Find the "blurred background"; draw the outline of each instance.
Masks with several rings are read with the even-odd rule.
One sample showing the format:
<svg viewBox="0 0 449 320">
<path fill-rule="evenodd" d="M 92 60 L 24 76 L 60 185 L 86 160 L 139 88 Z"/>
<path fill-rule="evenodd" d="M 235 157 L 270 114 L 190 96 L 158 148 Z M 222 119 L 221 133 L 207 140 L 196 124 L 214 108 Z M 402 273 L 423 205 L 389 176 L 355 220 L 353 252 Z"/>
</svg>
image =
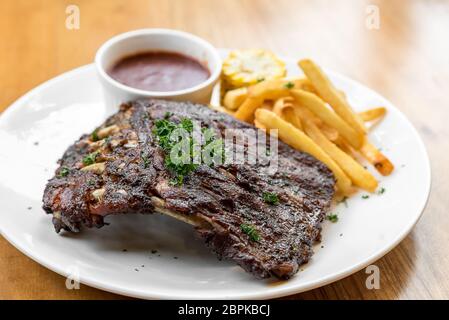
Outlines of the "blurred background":
<svg viewBox="0 0 449 320">
<path fill-rule="evenodd" d="M 0 5 L 0 112 L 23 94 L 37 85 L 61 73 L 92 62 L 96 51 L 101 44 L 113 35 L 134 29 L 155 27 L 172 28 L 190 32 L 206 39 L 217 47 L 234 48 L 268 48 L 282 55 L 295 58 L 312 57 L 320 64 L 346 75 L 372 88 L 394 103 L 413 123 L 426 143 L 433 167 L 433 190 L 425 214 L 412 233 L 394 250 L 376 263 L 382 271 L 381 290 L 366 290 L 364 270 L 332 285 L 288 298 L 294 299 L 313 298 L 391 299 L 404 298 L 449 298 L 449 281 L 444 271 L 449 267 L 449 232 L 448 198 L 449 128 L 447 121 L 449 114 L 449 0 L 348 0 L 342 1 L 320 0 L 134 0 L 125 1 L 111 0 L 1 0 Z M 120 298 L 114 295 L 83 286 L 78 290 L 69 291 L 65 289 L 63 278 L 38 265 L 20 253 L 0 237 L 0 298 Z M 71 4 L 79 8 L 79 25 L 67 24 Z"/>
</svg>

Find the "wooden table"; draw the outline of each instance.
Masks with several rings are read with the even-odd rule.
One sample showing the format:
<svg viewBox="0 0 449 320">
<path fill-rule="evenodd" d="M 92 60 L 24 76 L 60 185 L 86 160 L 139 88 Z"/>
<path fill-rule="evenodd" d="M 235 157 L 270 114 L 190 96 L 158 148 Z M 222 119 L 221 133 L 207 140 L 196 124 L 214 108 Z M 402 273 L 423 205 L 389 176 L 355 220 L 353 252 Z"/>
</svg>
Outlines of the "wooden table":
<svg viewBox="0 0 449 320">
<path fill-rule="evenodd" d="M 333 284 L 308 292 L 289 297 L 293 299 L 374 299 L 449 298 L 449 213 L 449 184 L 448 180 L 449 162 L 449 1 L 359 0 L 334 1 L 210 0 L 98 1 L 86 0 L 65 1 L 27 0 L 1 0 L 0 5 L 0 112 L 20 96 L 40 83 L 68 70 L 91 62 L 98 47 L 111 36 L 129 30 L 148 27 L 163 27 L 179 29 L 194 33 L 210 41 L 218 47 L 264 47 L 292 57 L 311 56 L 320 63 L 345 74 L 371 87 L 392 101 L 412 121 L 424 140 L 432 162 L 433 186 L 429 202 L 423 217 L 410 235 L 396 248 L 376 263 L 381 272 L 381 290 L 369 290 L 365 288 L 366 273 L 362 271 Z M 66 290 L 64 278 L 46 269 L 23 255 L 0 237 L 0 299 L 116 299 L 121 297 L 82 285 L 80 290 Z M 74 3 L 80 8 L 80 29 L 68 30 L 65 26 L 66 6 Z M 371 4 L 376 5 L 380 14 L 380 29 L 369 29 L 366 24 Z"/>
</svg>

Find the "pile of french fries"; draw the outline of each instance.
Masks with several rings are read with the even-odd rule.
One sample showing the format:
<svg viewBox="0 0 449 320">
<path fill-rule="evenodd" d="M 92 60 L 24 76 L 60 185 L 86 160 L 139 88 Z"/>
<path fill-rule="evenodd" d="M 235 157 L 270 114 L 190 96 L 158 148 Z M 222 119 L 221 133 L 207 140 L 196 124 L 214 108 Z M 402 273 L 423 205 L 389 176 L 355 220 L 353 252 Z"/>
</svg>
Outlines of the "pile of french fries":
<svg viewBox="0 0 449 320">
<path fill-rule="evenodd" d="M 296 149 L 310 154 L 327 165 L 336 177 L 337 190 L 343 195 L 352 195 L 358 187 L 369 192 L 375 192 L 378 186 L 378 180 L 360 163 L 364 157 L 382 175 L 387 176 L 394 170 L 394 166 L 387 157 L 383 154 L 368 140 L 367 133 L 369 129 L 367 125 L 379 120 L 387 113 L 385 107 L 379 107 L 359 113 L 354 112 L 348 102 L 344 93 L 336 88 L 322 70 L 312 60 L 300 60 L 298 64 L 305 74 L 305 78 L 288 78 L 263 81 L 257 84 L 228 91 L 223 98 L 224 111 L 231 114 L 237 119 L 254 124 L 257 128 L 269 131 L 276 129 L 279 139 Z"/>
</svg>

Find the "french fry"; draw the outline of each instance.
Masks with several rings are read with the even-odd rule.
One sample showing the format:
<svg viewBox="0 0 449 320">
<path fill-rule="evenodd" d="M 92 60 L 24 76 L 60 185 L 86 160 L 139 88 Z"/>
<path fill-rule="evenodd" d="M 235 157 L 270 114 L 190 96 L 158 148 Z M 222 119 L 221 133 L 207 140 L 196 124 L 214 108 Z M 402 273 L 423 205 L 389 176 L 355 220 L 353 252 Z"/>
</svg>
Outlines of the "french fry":
<svg viewBox="0 0 449 320">
<path fill-rule="evenodd" d="M 363 122 L 357 114 L 352 109 L 345 98 L 338 89 L 335 88 L 329 79 L 319 67 L 311 60 L 306 59 L 298 62 L 300 67 L 311 82 L 322 99 L 330 105 L 340 117 L 359 133 L 363 134 L 367 132 L 366 128 Z"/>
<path fill-rule="evenodd" d="M 266 109 L 264 110 L 272 111 L 274 104 L 275 103 L 271 100 L 264 100 L 259 108 Z M 254 123 L 255 126 L 255 117 L 253 113 L 249 119 L 248 118 L 248 123 Z"/>
<path fill-rule="evenodd" d="M 231 110 L 235 110 L 239 108 L 242 103 L 244 102 L 247 97 L 248 93 L 248 88 L 246 87 L 241 87 L 243 88 L 239 88 L 227 91 L 224 97 L 223 102 L 223 103 L 225 107 Z"/>
<path fill-rule="evenodd" d="M 358 160 L 357 157 L 356 152 L 340 135 L 335 141 L 331 141 L 334 143 L 343 151 L 357 161 Z M 359 161 L 358 161 L 359 163 L 361 162 Z"/>
<path fill-rule="evenodd" d="M 341 118 L 334 112 L 327 107 L 323 100 L 322 100 L 317 96 L 311 93 L 307 92 L 303 90 L 291 90 L 291 93 L 298 103 L 300 105 L 304 106 L 312 112 L 322 120 L 326 124 L 331 127 L 335 128 L 354 148 L 358 149 L 362 146 L 363 140 L 363 135 L 357 132 L 352 128 Z"/>
<path fill-rule="evenodd" d="M 284 98 L 280 98 L 274 103 L 273 112 L 275 113 L 283 119 L 292 124 L 297 128 L 303 131 L 301 121 L 292 103 L 293 99 L 290 97 L 282 97 Z"/>
<path fill-rule="evenodd" d="M 360 118 L 365 122 L 372 121 L 384 116 L 386 113 L 386 108 L 382 107 L 377 107 L 379 108 L 375 108 L 361 112 L 359 114 Z"/>
<path fill-rule="evenodd" d="M 239 108 L 235 114 L 236 119 L 244 121 L 249 122 L 255 110 L 259 107 L 260 107 L 264 100 L 263 97 L 248 97 L 242 104 Z"/>
<path fill-rule="evenodd" d="M 304 79 L 303 83 L 302 84 L 298 89 L 304 90 L 315 94 L 318 94 L 312 83 L 311 83 L 309 79 Z"/>
<path fill-rule="evenodd" d="M 271 100 L 266 100 L 262 103 L 261 108 L 271 111 L 273 108 L 273 101 Z"/>
<path fill-rule="evenodd" d="M 287 96 L 290 94 L 290 90 L 296 88 L 300 88 L 307 83 L 305 79 L 294 78 L 292 79 L 279 79 L 263 81 L 248 88 L 248 95 L 244 102 L 240 106 L 235 114 L 236 118 L 243 121 L 249 121 L 257 108 L 260 107 L 264 100 L 270 99 L 275 100 L 279 98 Z"/>
<path fill-rule="evenodd" d="M 228 109 L 221 106 L 211 105 L 209 105 L 209 107 L 210 109 L 224 113 L 226 113 L 230 115 L 234 116 L 234 112 Z"/>
<path fill-rule="evenodd" d="M 333 142 L 337 141 L 340 136 L 339 135 L 338 131 L 334 128 L 331 127 L 323 123 L 324 124 L 319 125 L 319 128 L 324 135 L 331 141 Z"/>
<path fill-rule="evenodd" d="M 340 136 L 337 130 L 334 128 L 327 125 L 310 111 L 306 108 L 296 103 L 294 103 L 295 110 L 298 115 L 302 121 L 312 121 L 315 125 L 319 127 L 319 128 L 328 139 L 334 142 L 335 141 L 339 140 Z"/>
<path fill-rule="evenodd" d="M 294 108 L 292 107 L 290 108 L 285 108 L 284 110 L 285 118 L 288 122 L 292 123 L 295 127 L 302 131 L 303 131 L 303 129 L 301 121 Z"/>
<path fill-rule="evenodd" d="M 325 152 L 311 139 L 301 131 L 282 119 L 273 112 L 259 108 L 255 113 L 256 121 L 262 126 L 269 130 L 274 129 L 278 129 L 278 134 L 280 139 L 291 146 L 296 149 L 310 154 L 327 165 L 334 174 L 337 181 L 336 183 L 339 190 L 343 193 L 347 195 L 351 194 L 353 190 L 351 186 L 351 181 L 344 172 L 329 155 Z"/>
<path fill-rule="evenodd" d="M 321 126 L 323 125 L 323 121 L 310 111 L 310 110 L 303 106 L 298 104 L 295 100 L 293 103 L 293 104 L 297 113 L 302 121 L 306 121 L 308 120 L 313 121 L 316 125 Z"/>
<path fill-rule="evenodd" d="M 394 169 L 394 166 L 390 160 L 384 155 L 373 145 L 369 142 L 366 137 L 362 147 L 360 150 L 359 150 L 363 157 L 375 167 L 378 172 L 384 176 L 389 176 Z"/>
<path fill-rule="evenodd" d="M 265 126 L 256 119 L 255 118 L 254 123 L 255 127 L 259 129 L 264 130 L 266 131 L 267 129 Z"/>
<path fill-rule="evenodd" d="M 304 125 L 305 131 L 309 137 L 329 155 L 333 159 L 352 181 L 357 186 L 370 192 L 374 192 L 378 185 L 377 180 L 355 160 L 326 138 L 326 137 L 314 123 L 308 120 Z"/>
<path fill-rule="evenodd" d="M 299 89 L 307 91 L 312 93 L 317 94 L 317 92 L 314 87 L 310 80 L 304 77 L 303 78 L 293 77 L 287 77 L 283 80 L 285 80 L 288 82 L 292 82 L 294 85 L 293 89 Z"/>
</svg>

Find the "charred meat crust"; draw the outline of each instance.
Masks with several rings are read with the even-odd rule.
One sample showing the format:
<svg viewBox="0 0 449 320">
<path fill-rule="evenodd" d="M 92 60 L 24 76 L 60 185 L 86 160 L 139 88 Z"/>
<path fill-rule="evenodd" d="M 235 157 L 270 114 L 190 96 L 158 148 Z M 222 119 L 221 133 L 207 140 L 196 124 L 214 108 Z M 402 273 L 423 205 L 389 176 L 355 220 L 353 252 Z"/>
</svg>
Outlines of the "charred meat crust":
<svg viewBox="0 0 449 320">
<path fill-rule="evenodd" d="M 174 186 L 169 183 L 171 177 L 164 165 L 164 154 L 153 137 L 152 128 L 155 120 L 164 118 L 168 112 L 172 113 L 169 120 L 177 122 L 184 118 L 200 121 L 220 134 L 227 128 L 252 128 L 251 126 L 236 120 L 230 116 L 213 111 L 206 107 L 186 102 L 172 102 L 161 100 L 141 100 L 122 105 L 119 112 L 108 119 L 96 132 L 101 133 L 100 137 L 83 136 L 64 153 L 54 177 L 47 184 L 43 199 L 45 212 L 53 215 L 53 223 L 57 232 L 63 229 L 72 232 L 79 232 L 82 227 L 100 227 L 105 224 L 104 217 L 108 214 L 170 212 L 194 225 L 197 232 L 220 258 L 229 258 L 259 278 L 276 277 L 286 280 L 296 273 L 300 265 L 307 262 L 312 254 L 312 244 L 320 238 L 320 226 L 330 206 L 334 191 L 334 178 L 328 167 L 309 155 L 295 150 L 279 141 L 279 165 L 277 173 L 270 173 L 263 165 L 226 165 L 214 167 L 202 165 L 179 186 Z M 249 223 L 255 227 L 261 238 L 254 242 L 240 229 L 243 223 Z M 261 195 L 267 191 L 276 193 L 280 200 L 279 204 L 271 205 L 264 202 Z M 88 168 L 83 158 L 94 153 L 96 162 L 102 163 L 101 168 Z"/>
</svg>

